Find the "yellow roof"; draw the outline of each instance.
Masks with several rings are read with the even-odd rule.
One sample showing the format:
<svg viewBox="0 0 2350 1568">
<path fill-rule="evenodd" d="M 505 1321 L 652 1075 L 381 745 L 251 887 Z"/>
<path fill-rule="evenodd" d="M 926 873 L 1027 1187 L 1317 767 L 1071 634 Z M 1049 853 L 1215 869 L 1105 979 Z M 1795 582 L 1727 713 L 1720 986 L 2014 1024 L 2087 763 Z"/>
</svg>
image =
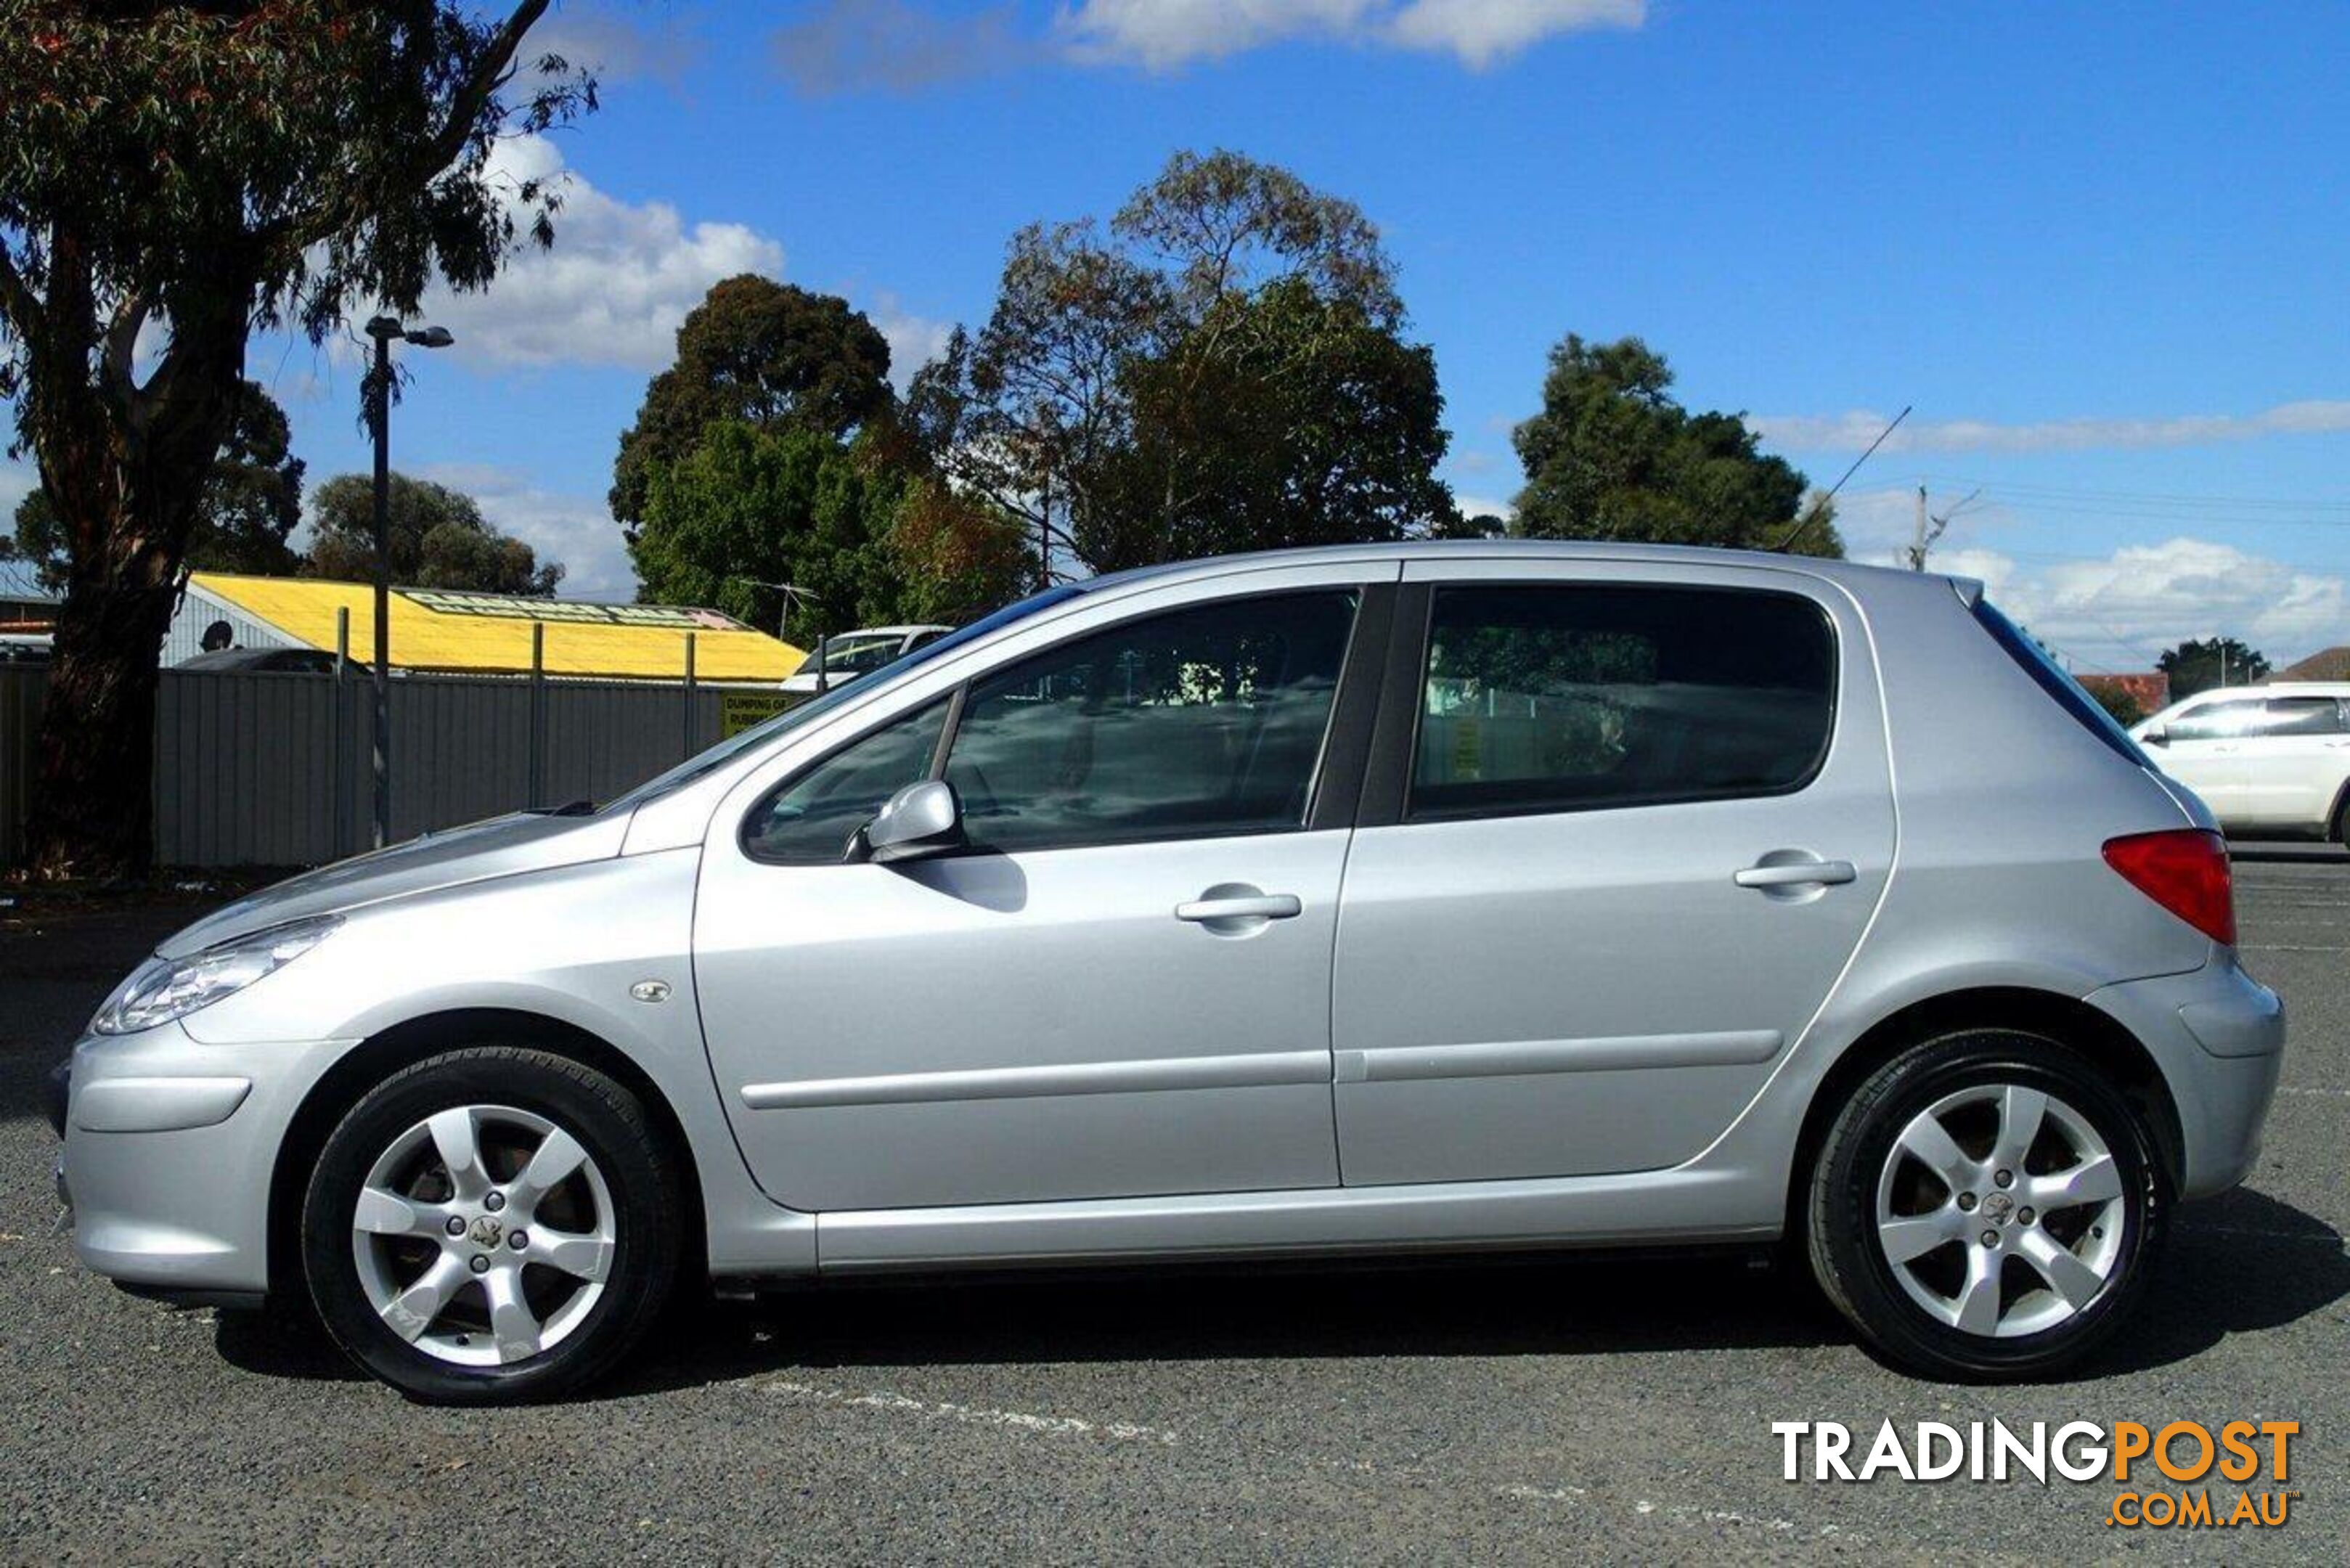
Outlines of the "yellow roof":
<svg viewBox="0 0 2350 1568">
<path fill-rule="evenodd" d="M 532 667 L 532 625 L 544 625 L 544 670 L 552 675 L 682 679 L 687 633 L 693 635 L 696 679 L 715 681 L 779 681 L 798 669 L 806 653 L 713 610 L 678 607 L 599 604 L 446 590 L 394 587 L 390 597 L 389 659 L 394 667 L 450 671 L 527 672 Z M 349 653 L 363 661 L 372 657 L 372 588 L 369 585 L 310 578 L 253 576 L 202 572 L 192 575 L 192 584 L 297 641 L 331 651 L 336 646 L 338 609 L 349 611 Z"/>
</svg>

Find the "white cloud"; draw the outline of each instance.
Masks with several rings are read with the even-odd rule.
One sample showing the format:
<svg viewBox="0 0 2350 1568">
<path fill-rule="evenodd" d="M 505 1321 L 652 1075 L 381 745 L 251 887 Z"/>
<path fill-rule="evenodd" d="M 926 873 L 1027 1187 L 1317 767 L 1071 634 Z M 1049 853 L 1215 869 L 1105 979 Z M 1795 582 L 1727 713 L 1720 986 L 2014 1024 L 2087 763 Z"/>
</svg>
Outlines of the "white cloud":
<svg viewBox="0 0 2350 1568">
<path fill-rule="evenodd" d="M 885 291 L 876 295 L 866 314 L 888 342 L 890 349 L 890 379 L 900 393 L 905 391 L 916 371 L 943 353 L 953 330 L 953 323 L 926 317 L 905 310 L 894 296 Z"/>
<path fill-rule="evenodd" d="M 532 28 L 521 51 L 532 64 L 547 54 L 560 56 L 574 67 L 584 67 L 596 76 L 600 86 L 650 78 L 675 88 L 703 55 L 702 42 L 671 13 L 655 20 L 646 20 L 603 5 L 583 5 L 575 1 Z"/>
<path fill-rule="evenodd" d="M 1220 58 L 1279 41 L 1301 37 L 1358 38 L 1387 7 L 1376 0 L 1082 0 L 1061 15 L 1059 27 L 1073 57 L 1081 60 L 1138 64 L 1149 70 L 1167 70 L 1195 60 Z"/>
<path fill-rule="evenodd" d="M 675 329 L 714 282 L 745 271 L 779 275 L 785 264 L 782 244 L 741 223 L 704 222 L 688 224 L 668 202 L 632 203 L 614 198 L 565 168 L 561 151 L 546 137 L 518 137 L 500 142 L 491 156 L 489 174 L 495 186 L 513 193 L 527 180 L 559 180 L 563 195 L 552 249 L 525 246 L 486 290 L 463 295 L 442 289 L 426 300 L 421 319 L 449 327 L 458 339 L 454 352 L 475 363 L 503 366 L 600 364 L 650 370 L 664 368 L 673 357 Z"/>
<path fill-rule="evenodd" d="M 2210 444 L 2286 434 L 2350 432 L 2350 400 L 2313 400 L 2285 403 L 2249 415 L 2189 415 L 2140 418 L 2086 418 L 2007 424 L 1981 421 L 1907 421 L 1886 440 L 1882 452 L 2005 452 L 2022 453 L 2097 449 L 2148 449 Z M 1890 415 L 1857 410 L 1839 416 L 1761 416 L 1747 421 L 1766 441 L 1783 450 L 1803 452 L 1862 451 L 1884 431 Z"/>
<path fill-rule="evenodd" d="M 2219 635 L 2239 636 L 2282 665 L 2323 647 L 2350 641 L 2350 581 L 2340 575 L 2310 571 L 2213 542 L 2181 535 L 2158 544 L 2122 546 L 2106 557 L 2033 566 L 1993 549 L 1971 548 L 1936 553 L 1934 570 L 1981 578 L 2006 613 L 2086 669 L 2150 669 L 2155 655 L 2184 639 Z"/>
<path fill-rule="evenodd" d="M 1516 511 L 1513 503 L 1507 499 L 1457 492 L 1454 498 L 1457 508 L 1464 519 L 1489 514 L 1507 521 L 1514 518 Z"/>
<path fill-rule="evenodd" d="M 1082 0 L 1061 15 L 1059 28 L 1071 57 L 1083 61 L 1116 61 L 1159 71 L 1292 39 L 1322 39 L 1451 53 L 1471 68 L 1483 68 L 1554 35 L 1604 26 L 1638 27 L 1645 19 L 1645 0 Z"/>
<path fill-rule="evenodd" d="M 1483 69 L 1554 35 L 1604 26 L 1637 28 L 1645 21 L 1645 0 L 1412 0 L 1386 23 L 1385 35 L 1402 47 L 1451 52 L 1471 69 Z"/>
<path fill-rule="evenodd" d="M 1024 30 L 1015 8 L 1008 4 L 965 15 L 949 15 L 911 0 L 828 0 L 774 34 L 776 66 L 797 90 L 811 95 L 865 89 L 909 91 L 1056 58 L 1081 66 L 1118 64 L 1158 73 L 1285 42 L 1314 41 L 1451 54 L 1470 69 L 1484 69 L 1555 35 L 1602 27 L 1638 27 L 1646 20 L 1646 0 L 1068 0 L 1044 32 Z"/>
<path fill-rule="evenodd" d="M 427 464 L 415 470 L 417 476 L 464 492 L 477 502 L 484 517 L 491 524 L 532 545 L 541 563 L 560 561 L 567 574 L 558 592 L 567 598 L 632 600 L 638 584 L 619 528 L 610 516 L 605 497 L 543 489 L 515 471 L 487 463 Z"/>
</svg>

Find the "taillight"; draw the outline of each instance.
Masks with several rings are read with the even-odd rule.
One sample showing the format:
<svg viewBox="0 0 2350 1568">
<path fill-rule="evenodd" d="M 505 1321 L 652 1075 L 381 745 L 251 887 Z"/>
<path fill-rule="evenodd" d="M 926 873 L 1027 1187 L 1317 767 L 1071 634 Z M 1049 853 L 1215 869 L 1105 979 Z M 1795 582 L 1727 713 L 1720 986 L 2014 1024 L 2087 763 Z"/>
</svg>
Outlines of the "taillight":
<svg viewBox="0 0 2350 1568">
<path fill-rule="evenodd" d="M 2103 845 L 2104 858 L 2115 870 L 2158 904 L 2218 942 L 2232 947 L 2236 940 L 2230 867 L 2224 841 L 2218 833 L 2200 829 L 2177 829 L 2116 837 Z"/>
</svg>

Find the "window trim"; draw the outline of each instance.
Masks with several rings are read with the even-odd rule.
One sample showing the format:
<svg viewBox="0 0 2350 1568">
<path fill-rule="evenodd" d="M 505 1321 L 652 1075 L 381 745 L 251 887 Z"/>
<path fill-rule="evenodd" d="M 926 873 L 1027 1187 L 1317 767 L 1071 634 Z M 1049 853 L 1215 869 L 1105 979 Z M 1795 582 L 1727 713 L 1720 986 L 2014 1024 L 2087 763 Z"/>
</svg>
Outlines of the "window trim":
<svg viewBox="0 0 2350 1568">
<path fill-rule="evenodd" d="M 745 858 L 761 865 L 807 870 L 847 863 L 765 855 L 754 848 L 753 826 L 775 798 L 846 752 L 883 730 L 944 702 L 945 720 L 924 779 L 943 779 L 972 688 L 1014 666 L 1050 655 L 1076 642 L 1160 617 L 1265 599 L 1316 594 L 1350 594 L 1357 605 L 1339 663 L 1338 678 L 1308 783 L 1306 806 L 1297 824 L 1280 827 L 1242 826 L 1218 831 L 1184 831 L 1001 849 L 977 844 L 942 853 L 933 858 L 1044 854 L 1068 850 L 1284 835 L 1352 826 L 1361 778 L 1373 750 L 1372 728 L 1378 698 L 1379 662 L 1386 653 L 1398 587 L 1391 579 L 1264 587 L 1159 605 L 1064 637 L 971 673 L 944 692 L 894 712 L 834 745 L 760 792 L 735 825 L 736 846 Z"/>
<path fill-rule="evenodd" d="M 1818 781 L 1833 757 L 1843 718 L 1846 665 L 1843 634 L 1828 605 L 1797 589 L 1692 580 L 1450 576 L 1403 585 L 1381 692 L 1379 728 L 1356 825 L 1360 827 L 1427 825 L 1537 816 L 1558 816 L 1788 796 L 1803 793 Z M 1827 721 L 1820 746 L 1800 778 L 1773 788 L 1698 791 L 1626 801 L 1416 807 L 1412 802 L 1437 592 L 1515 589 L 1636 593 L 1658 591 L 1725 593 L 1792 600 L 1816 615 L 1826 633 L 1830 661 Z"/>
</svg>

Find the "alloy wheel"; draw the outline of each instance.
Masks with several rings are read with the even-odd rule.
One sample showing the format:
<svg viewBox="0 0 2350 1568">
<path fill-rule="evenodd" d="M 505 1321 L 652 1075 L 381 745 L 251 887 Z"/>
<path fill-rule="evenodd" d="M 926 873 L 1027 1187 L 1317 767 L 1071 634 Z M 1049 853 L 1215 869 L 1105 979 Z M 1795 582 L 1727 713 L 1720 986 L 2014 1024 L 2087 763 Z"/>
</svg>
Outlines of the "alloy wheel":
<svg viewBox="0 0 2350 1568">
<path fill-rule="evenodd" d="M 577 1139 L 544 1116 L 504 1105 L 469 1105 L 442 1110 L 411 1126 L 383 1149 L 367 1174 L 352 1213 L 352 1243 L 359 1283 L 369 1304 L 398 1337 L 438 1360 L 462 1366 L 496 1366 L 528 1359 L 554 1347 L 579 1328 L 603 1296 L 611 1275 L 617 1236 L 614 1200 L 602 1173 Z"/>
<path fill-rule="evenodd" d="M 2055 1096 L 2021 1084 L 1971 1085 L 1938 1099 L 1911 1119 L 1893 1142 L 1877 1179 L 1875 1210 L 1877 1246 L 1905 1293 L 1933 1318 L 1965 1334 L 2011 1339 L 2058 1327 L 2088 1308 L 2111 1286 L 2122 1256 L 2126 1212 L 2120 1168 L 2106 1141 L 2078 1111 Z"/>
</svg>

